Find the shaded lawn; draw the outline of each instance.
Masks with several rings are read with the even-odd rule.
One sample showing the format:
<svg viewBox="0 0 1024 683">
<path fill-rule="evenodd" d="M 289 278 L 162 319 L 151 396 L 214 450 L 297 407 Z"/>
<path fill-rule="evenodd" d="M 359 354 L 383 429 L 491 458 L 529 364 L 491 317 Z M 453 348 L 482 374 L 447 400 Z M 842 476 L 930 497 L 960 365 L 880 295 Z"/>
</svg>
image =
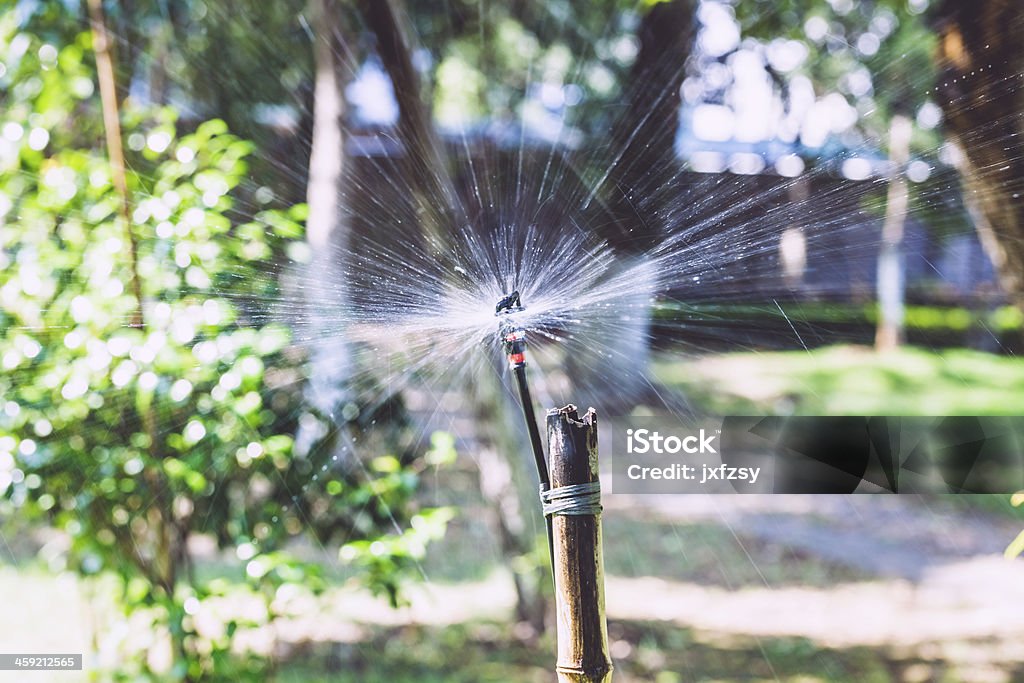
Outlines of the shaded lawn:
<svg viewBox="0 0 1024 683">
<path fill-rule="evenodd" d="M 661 358 L 654 364 L 653 373 L 663 384 L 682 391 L 697 409 L 713 414 L 882 415 L 1024 415 L 1024 359 L 962 349 L 952 349 L 935 352 L 910 346 L 891 353 L 878 354 L 868 347 L 836 346 L 806 351 L 750 352 L 715 355 L 684 360 Z"/>
<path fill-rule="evenodd" d="M 957 670 L 947 663 L 902 657 L 863 647 L 844 649 L 822 648 L 805 639 L 791 637 L 705 641 L 690 631 L 655 622 L 610 622 L 609 633 L 617 683 L 648 681 L 662 683 L 743 681 L 749 683 L 886 683 L 912 680 L 951 683 L 980 680 L 980 670 Z M 379 630 L 369 641 L 347 646 L 314 646 L 282 667 L 277 680 L 283 683 L 474 683 L 547 682 L 553 680 L 555 650 L 551 634 L 534 641 L 517 638 L 506 625 L 480 622 L 442 628 L 418 626 Z"/>
<path fill-rule="evenodd" d="M 727 588 L 794 585 L 826 588 L 841 583 L 868 580 L 872 576 L 857 569 L 825 560 L 797 548 L 770 543 L 744 535 L 741 531 L 710 523 L 675 523 L 620 511 L 603 519 L 604 561 L 607 575 L 631 578 L 648 576 Z M 447 535 L 433 544 L 419 567 L 431 582 L 450 585 L 485 580 L 504 565 L 496 540 L 485 535 L 486 527 L 474 522 L 471 511 L 460 515 L 450 525 Z M 244 580 L 245 563 L 223 553 L 204 557 L 196 566 L 196 575 L 203 581 L 219 578 L 240 582 Z M 338 562 L 332 552 L 321 553 L 308 547 L 297 551 L 320 564 L 324 577 L 331 583 L 338 586 L 359 576 L 356 570 Z M 537 536 L 537 558 L 546 562 L 546 542 Z"/>
<path fill-rule="evenodd" d="M 733 589 L 749 586 L 761 587 L 767 585 L 778 587 L 790 585 L 829 588 L 841 583 L 869 580 L 872 576 L 854 568 L 827 561 L 797 548 L 770 543 L 738 534 L 721 525 L 707 524 L 675 524 L 619 514 L 603 518 L 605 570 L 609 576 L 636 577 L 648 576 Z"/>
<path fill-rule="evenodd" d="M 1000 663 L 978 655 L 958 664 L 922 653 L 872 647 L 826 647 L 800 636 L 762 637 L 707 634 L 660 621 L 612 620 L 609 624 L 609 639 L 618 683 L 680 683 L 684 681 L 768 683 L 904 683 L 914 681 L 941 683 L 1024 680 L 1024 671 L 1019 663 Z M 411 625 L 395 626 L 365 624 L 358 641 L 291 643 L 271 668 L 255 660 L 238 659 L 227 665 L 237 682 L 274 681 L 281 683 L 442 683 L 550 682 L 556 654 L 552 632 L 538 638 L 525 636 L 511 624 L 481 619 L 444 626 Z M 45 628 L 66 647 L 73 641 L 86 617 L 53 619 L 52 614 L 67 612 L 66 597 L 52 589 L 57 578 L 26 570 L 16 572 L 0 570 L 0 590 L 32 591 L 41 601 L 52 600 L 51 609 L 40 608 L 27 615 L 36 620 L 35 634 Z M 39 676 L 39 681 L 77 681 L 89 679 L 83 672 Z M 25 615 L 10 615 L 11 625 L 26 629 Z M 961 647 L 974 649 L 986 643 L 962 642 Z M 84 652 L 86 643 L 82 642 L 71 647 Z M 22 680 L 0 676 L 0 680 Z"/>
</svg>

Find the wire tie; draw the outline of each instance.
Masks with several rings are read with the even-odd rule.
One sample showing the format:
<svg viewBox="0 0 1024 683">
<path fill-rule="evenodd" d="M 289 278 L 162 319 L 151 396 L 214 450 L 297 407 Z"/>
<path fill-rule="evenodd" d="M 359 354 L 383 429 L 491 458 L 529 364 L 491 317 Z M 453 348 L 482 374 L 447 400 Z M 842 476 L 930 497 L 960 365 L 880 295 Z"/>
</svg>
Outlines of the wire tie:
<svg viewBox="0 0 1024 683">
<path fill-rule="evenodd" d="M 595 481 L 587 483 L 560 487 L 549 489 L 541 488 L 540 495 L 543 513 L 546 517 L 554 515 L 583 516 L 600 514 L 602 510 L 600 499 L 600 481 Z"/>
</svg>

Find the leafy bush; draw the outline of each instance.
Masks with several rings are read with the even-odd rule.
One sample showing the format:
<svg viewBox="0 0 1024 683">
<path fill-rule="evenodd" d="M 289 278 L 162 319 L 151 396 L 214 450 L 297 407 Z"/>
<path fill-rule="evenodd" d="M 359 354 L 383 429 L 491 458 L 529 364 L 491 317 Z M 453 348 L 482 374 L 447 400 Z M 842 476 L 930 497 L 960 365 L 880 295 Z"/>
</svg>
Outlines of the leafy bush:
<svg viewBox="0 0 1024 683">
<path fill-rule="evenodd" d="M 414 467 L 390 457 L 387 467 L 345 468 L 331 446 L 337 433 L 323 420 L 329 438 L 315 448 L 297 449 L 293 437 L 299 420 L 319 420 L 301 403 L 302 356 L 283 323 L 266 320 L 266 302 L 279 298 L 273 266 L 303 235 L 304 206 L 264 210 L 245 222 L 237 204 L 252 147 L 214 119 L 179 138 L 173 112 L 126 105 L 122 115 L 129 157 L 130 228 L 118 219 L 119 202 L 104 149 L 86 33 L 61 49 L 17 29 L 9 17 L 0 20 L 0 44 L 7 45 L 0 85 L 0 341 L 0 516 L 37 514 L 65 533 L 71 546 L 59 562 L 87 576 L 116 576 L 122 602 L 135 625 L 143 621 L 156 636 L 123 676 L 159 671 L 179 680 L 230 672 L 232 640 L 237 630 L 271 618 L 283 588 L 316 591 L 323 583 L 317 567 L 297 560 L 283 551 L 287 539 L 309 530 L 320 540 L 341 536 L 350 540 L 345 557 L 369 566 L 371 583 L 396 599 L 398 575 L 428 539 L 443 531 L 444 511 L 420 511 L 407 530 L 385 534 L 381 529 L 401 529 L 417 481 Z M 239 581 L 196 581 L 188 541 L 199 531 L 209 533 L 245 563 Z M 208 618 L 218 600 L 239 590 L 263 599 L 262 618 L 246 622 L 228 613 L 214 629 Z M 137 274 L 142 301 L 131 285 Z M 143 325 L 130 325 L 140 309 Z"/>
</svg>

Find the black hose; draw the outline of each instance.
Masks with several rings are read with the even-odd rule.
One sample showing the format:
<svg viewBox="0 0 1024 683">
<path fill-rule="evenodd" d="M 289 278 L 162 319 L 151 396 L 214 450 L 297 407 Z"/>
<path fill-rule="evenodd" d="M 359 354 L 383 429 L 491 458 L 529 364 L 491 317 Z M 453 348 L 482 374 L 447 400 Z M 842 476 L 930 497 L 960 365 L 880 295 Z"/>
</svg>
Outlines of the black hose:
<svg viewBox="0 0 1024 683">
<path fill-rule="evenodd" d="M 521 405 L 540 482 L 540 492 L 544 493 L 550 489 L 550 480 L 543 442 L 539 429 L 526 375 L 526 331 L 516 325 L 509 319 L 505 315 L 523 310 L 519 291 L 515 290 L 497 303 L 495 313 L 499 318 L 499 337 L 516 379 Z M 554 577 L 554 557 L 552 521 L 550 516 L 545 515 L 545 520 L 552 577 Z"/>
<path fill-rule="evenodd" d="M 514 372 L 518 387 L 524 418 L 526 423 L 534 458 L 541 484 L 545 490 L 550 489 L 550 480 L 542 440 L 537 423 L 531 395 L 526 376 L 526 362 L 514 366 Z"/>
<path fill-rule="evenodd" d="M 524 417 L 529 435 L 534 458 L 540 482 L 540 488 L 542 492 L 550 490 L 550 479 L 545 455 L 526 375 L 526 361 L 516 364 L 513 368 L 517 383 Z M 552 574 L 554 578 L 554 557 L 552 517 L 545 515 L 545 523 L 549 554 L 549 561 Z"/>
</svg>

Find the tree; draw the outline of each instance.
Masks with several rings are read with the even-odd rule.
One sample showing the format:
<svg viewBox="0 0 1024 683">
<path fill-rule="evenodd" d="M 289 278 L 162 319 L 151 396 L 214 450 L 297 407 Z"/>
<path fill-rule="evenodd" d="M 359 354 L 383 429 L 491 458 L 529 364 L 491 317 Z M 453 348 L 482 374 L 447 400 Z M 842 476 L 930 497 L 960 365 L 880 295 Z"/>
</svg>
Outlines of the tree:
<svg viewBox="0 0 1024 683">
<path fill-rule="evenodd" d="M 347 399 L 346 384 L 350 381 L 351 364 L 349 348 L 340 330 L 327 330 L 321 312 L 327 301 L 335 302 L 330 310 L 344 310 L 347 290 L 342 274 L 348 251 L 348 225 L 342 188 L 346 163 L 344 116 L 344 54 L 340 6 L 338 0 L 310 0 L 310 14 L 313 28 L 314 82 L 311 140 L 306 194 L 309 211 L 306 234 L 311 254 L 305 273 L 306 316 L 310 321 L 313 372 L 309 386 L 310 400 L 326 414 L 333 414 L 342 408 Z"/>
<path fill-rule="evenodd" d="M 889 146 L 890 160 L 894 167 L 889 183 L 882 232 L 882 243 L 878 258 L 877 293 L 879 308 L 879 318 L 876 331 L 875 346 L 880 351 L 893 350 L 904 342 L 904 311 L 905 287 L 902 248 L 905 218 L 908 206 L 908 193 L 907 180 L 903 170 L 909 159 L 912 122 L 905 114 L 895 114 L 890 123 Z"/>
<path fill-rule="evenodd" d="M 1000 284 L 1007 295 L 1017 306 L 1024 306 L 1024 203 L 1020 198 L 1024 183 L 1024 92 L 1020 82 L 1024 67 L 1024 48 L 1016 38 L 1020 24 L 1020 6 L 1011 0 L 991 0 L 970 4 L 947 0 L 936 9 L 935 21 L 939 35 L 937 61 L 941 72 L 937 89 L 945 119 L 945 129 L 961 150 L 961 164 L 966 200 L 981 209 L 975 213 L 977 227 L 982 243 L 997 269 Z"/>
<path fill-rule="evenodd" d="M 590 206 L 588 222 L 596 227 L 597 234 L 612 246 L 619 258 L 612 277 L 628 270 L 633 287 L 623 294 L 623 302 L 632 312 L 628 320 L 617 321 L 621 331 L 598 348 L 583 350 L 570 356 L 567 365 L 579 393 L 600 397 L 605 410 L 626 410 L 648 396 L 651 385 L 648 376 L 651 337 L 652 299 L 657 293 L 659 273 L 648 255 L 669 233 L 672 221 L 670 208 L 679 194 L 678 180 L 682 169 L 675 147 L 679 127 L 682 86 L 695 32 L 695 4 L 689 0 L 674 0 L 646 3 L 636 31 L 637 53 L 621 88 L 619 114 L 611 123 L 608 133 L 609 144 L 597 157 L 604 169 L 592 191 L 596 200 Z M 603 389 L 609 385 L 617 387 L 613 393 Z"/>
<path fill-rule="evenodd" d="M 425 104 L 419 76 L 413 62 L 409 34 L 402 22 L 406 16 L 398 0 L 359 0 L 357 4 L 363 19 L 375 39 L 374 48 L 389 76 L 399 109 L 398 136 L 403 146 L 404 168 L 407 183 L 414 200 L 414 208 L 423 248 L 428 249 L 435 257 L 444 259 L 448 233 L 465 225 L 461 202 L 456 194 L 433 122 Z"/>
<path fill-rule="evenodd" d="M 788 95 L 789 84 L 796 76 L 809 78 L 817 90 L 842 94 L 856 113 L 855 124 L 842 134 L 846 148 L 856 148 L 884 139 L 888 158 L 888 184 L 884 202 L 870 195 L 870 203 L 884 207 L 876 283 L 879 310 L 875 348 L 890 349 L 903 342 L 905 283 L 902 247 L 905 219 L 910 210 L 912 194 L 905 173 L 912 151 L 932 150 L 938 140 L 913 122 L 919 109 L 926 104 L 933 77 L 930 54 L 935 41 L 912 3 L 887 0 L 871 3 L 837 3 L 827 6 L 802 0 L 791 0 L 765 13 L 753 3 L 739 3 L 736 8 L 745 33 L 769 41 L 798 40 L 806 54 L 800 65 L 783 74 L 769 63 L 768 68 L 784 95 Z"/>
<path fill-rule="evenodd" d="M 642 253 L 657 245 L 667 232 L 666 209 L 676 188 L 673 181 L 681 169 L 675 149 L 680 113 L 680 93 L 694 36 L 694 4 L 688 0 L 652 2 L 640 19 L 636 38 L 640 46 L 623 89 L 621 115 L 611 124 L 609 148 L 607 152 L 608 177 L 599 191 L 608 214 L 603 237 L 618 250 L 629 254 Z"/>
</svg>

